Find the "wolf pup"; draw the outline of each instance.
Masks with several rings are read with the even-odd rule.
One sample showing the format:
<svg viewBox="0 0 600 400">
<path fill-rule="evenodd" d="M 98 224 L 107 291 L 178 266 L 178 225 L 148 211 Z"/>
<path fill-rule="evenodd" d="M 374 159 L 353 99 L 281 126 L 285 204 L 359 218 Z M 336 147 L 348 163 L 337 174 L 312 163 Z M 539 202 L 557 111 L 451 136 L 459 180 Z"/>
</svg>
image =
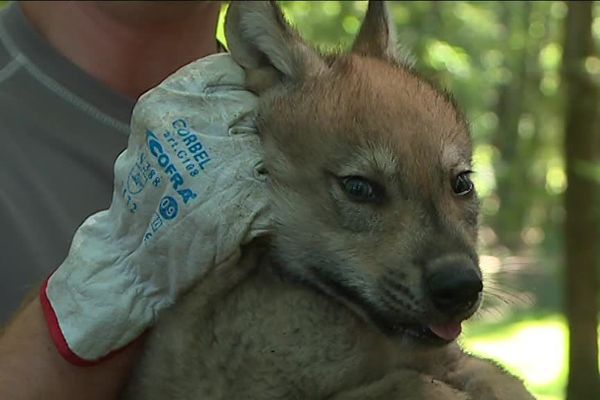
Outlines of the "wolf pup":
<svg viewBox="0 0 600 400">
<path fill-rule="evenodd" d="M 247 71 L 247 87 L 261 97 L 256 120 L 263 139 L 272 200 L 277 223 L 269 244 L 255 244 L 246 249 L 240 267 L 251 271 L 231 290 L 214 291 L 208 300 L 205 289 L 196 288 L 163 316 L 147 341 L 147 347 L 127 390 L 126 399 L 201 399 L 281 399 L 514 400 L 533 399 L 521 382 L 492 363 L 464 354 L 456 343 L 462 322 L 478 310 L 483 285 L 476 252 L 478 207 L 475 189 L 469 177 L 472 147 L 467 124 L 449 96 L 419 77 L 396 52 L 393 27 L 384 3 L 371 1 L 365 19 L 350 53 L 322 55 L 306 44 L 286 22 L 275 2 L 232 2 L 226 18 L 226 33 L 232 57 Z"/>
</svg>

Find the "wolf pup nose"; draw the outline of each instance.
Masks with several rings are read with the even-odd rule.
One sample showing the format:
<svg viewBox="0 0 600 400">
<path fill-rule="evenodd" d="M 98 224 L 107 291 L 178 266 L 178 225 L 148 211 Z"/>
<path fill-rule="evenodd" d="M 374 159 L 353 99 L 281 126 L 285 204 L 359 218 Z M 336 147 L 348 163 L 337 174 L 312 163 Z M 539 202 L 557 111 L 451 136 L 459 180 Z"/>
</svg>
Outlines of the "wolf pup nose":
<svg viewBox="0 0 600 400">
<path fill-rule="evenodd" d="M 482 281 L 476 272 L 475 265 L 469 260 L 458 260 L 446 262 L 447 265 L 440 266 L 426 278 L 427 289 L 432 301 L 437 308 L 451 318 L 455 318 L 468 311 L 476 304 L 482 291 L 483 287 Z"/>
</svg>

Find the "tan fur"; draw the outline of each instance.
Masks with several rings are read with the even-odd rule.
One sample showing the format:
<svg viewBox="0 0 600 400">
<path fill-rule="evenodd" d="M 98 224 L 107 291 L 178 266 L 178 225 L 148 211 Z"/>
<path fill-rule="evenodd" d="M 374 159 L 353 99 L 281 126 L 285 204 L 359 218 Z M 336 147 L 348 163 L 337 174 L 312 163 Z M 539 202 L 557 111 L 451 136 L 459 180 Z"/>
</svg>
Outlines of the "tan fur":
<svg viewBox="0 0 600 400">
<path fill-rule="evenodd" d="M 452 192 L 452 178 L 470 168 L 471 144 L 466 123 L 447 96 L 417 76 L 393 51 L 394 43 L 386 11 L 379 2 L 371 2 L 367 18 L 351 54 L 323 57 L 305 45 L 284 21 L 277 7 L 266 2 L 234 2 L 230 7 L 226 28 L 233 58 L 248 70 L 248 86 L 262 96 L 256 120 L 263 139 L 277 226 L 267 244 L 256 243 L 245 249 L 236 276 L 217 270 L 163 316 L 149 338 L 146 351 L 127 390 L 126 399 L 281 399 L 516 400 L 533 399 L 520 382 L 490 362 L 465 355 L 455 342 L 435 345 L 412 336 L 411 327 L 465 319 L 474 314 L 479 301 L 453 316 L 435 307 L 427 289 L 428 276 L 456 262 L 480 272 L 476 263 L 477 201 L 475 196 L 459 197 Z M 365 204 L 350 200 L 339 182 L 349 176 L 361 176 L 379 184 L 385 193 L 380 202 Z"/>
</svg>

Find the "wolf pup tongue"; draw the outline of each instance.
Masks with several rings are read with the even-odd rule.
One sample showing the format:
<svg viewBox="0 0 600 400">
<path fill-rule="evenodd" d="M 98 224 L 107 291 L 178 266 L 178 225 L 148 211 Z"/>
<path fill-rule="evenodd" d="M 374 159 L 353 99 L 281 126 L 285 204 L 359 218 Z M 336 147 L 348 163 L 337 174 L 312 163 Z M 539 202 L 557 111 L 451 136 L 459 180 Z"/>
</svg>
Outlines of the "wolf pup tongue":
<svg viewBox="0 0 600 400">
<path fill-rule="evenodd" d="M 454 340 L 459 336 L 462 331 L 462 327 L 460 322 L 453 322 L 455 323 L 450 323 L 438 325 L 432 325 L 428 328 L 436 335 L 445 340 L 450 341 Z"/>
</svg>

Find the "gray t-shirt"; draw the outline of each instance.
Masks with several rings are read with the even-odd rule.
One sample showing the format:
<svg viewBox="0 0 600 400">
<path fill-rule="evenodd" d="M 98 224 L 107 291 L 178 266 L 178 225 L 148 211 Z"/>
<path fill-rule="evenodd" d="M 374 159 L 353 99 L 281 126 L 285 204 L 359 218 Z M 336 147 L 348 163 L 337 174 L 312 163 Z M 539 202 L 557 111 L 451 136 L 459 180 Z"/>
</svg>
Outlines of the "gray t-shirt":
<svg viewBox="0 0 600 400">
<path fill-rule="evenodd" d="M 37 286 L 65 259 L 76 228 L 90 215 L 109 206 L 113 187 L 113 164 L 117 156 L 126 146 L 129 120 L 134 102 L 112 91 L 60 55 L 30 25 L 16 2 L 0 13 L 0 326 L 15 311 L 26 293 Z"/>
</svg>

